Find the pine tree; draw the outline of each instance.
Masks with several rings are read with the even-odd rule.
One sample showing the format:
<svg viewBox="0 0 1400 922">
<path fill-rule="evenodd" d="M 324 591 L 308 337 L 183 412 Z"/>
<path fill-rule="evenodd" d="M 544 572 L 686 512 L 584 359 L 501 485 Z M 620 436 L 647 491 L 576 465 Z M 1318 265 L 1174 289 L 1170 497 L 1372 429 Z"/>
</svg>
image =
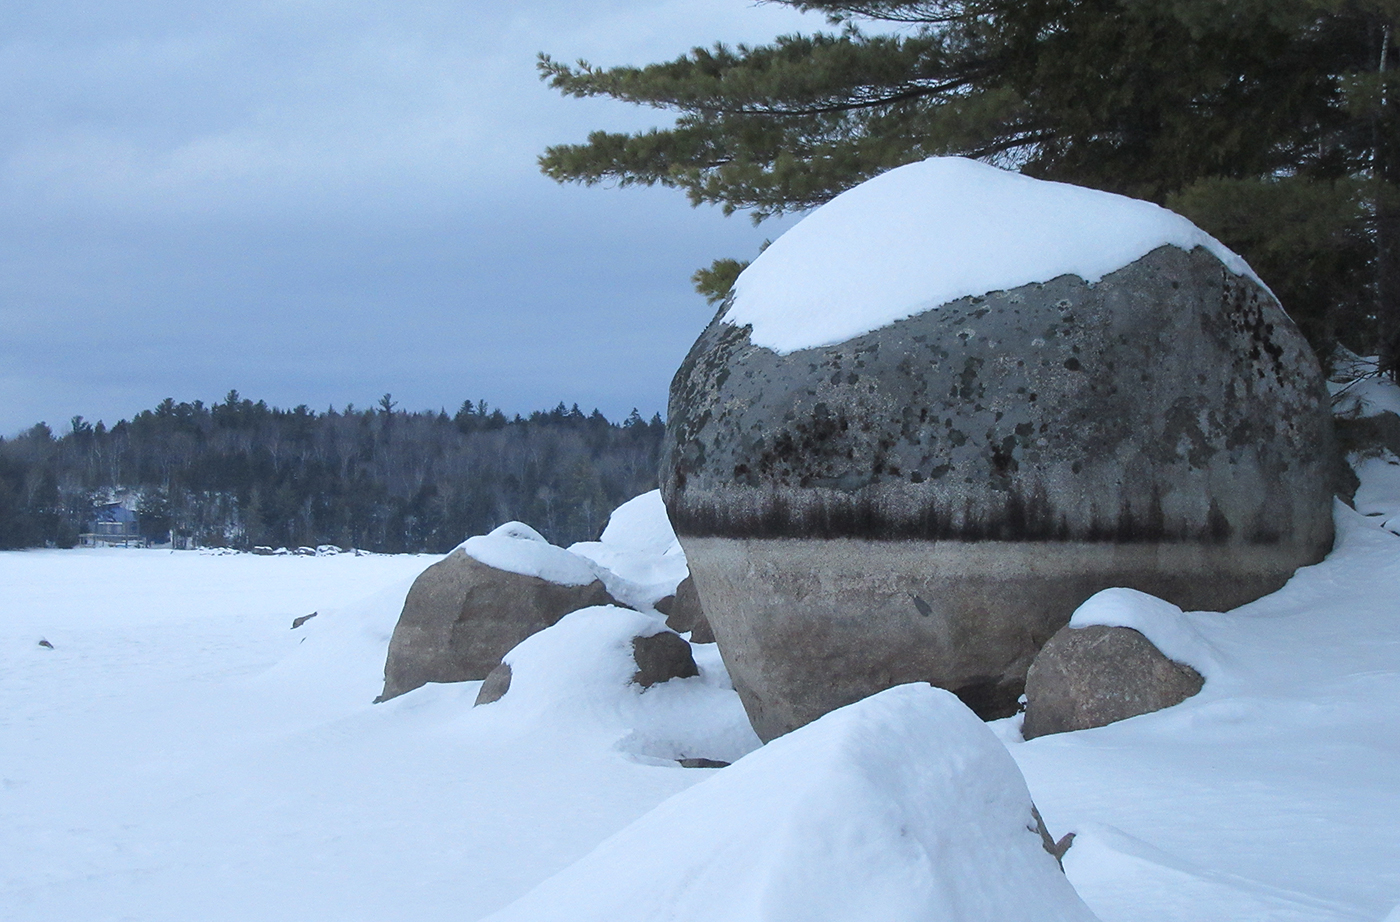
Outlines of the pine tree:
<svg viewBox="0 0 1400 922">
<path fill-rule="evenodd" d="M 828 17 L 833 31 L 780 37 L 768 45 L 698 48 L 672 61 L 640 67 L 567 65 L 541 54 L 541 77 L 566 96 L 605 96 L 678 113 L 673 127 L 628 134 L 593 132 L 585 143 L 550 146 L 539 160 L 543 172 L 559 181 L 671 186 L 684 191 L 693 203 L 749 211 L 754 220 L 810 208 L 885 170 L 934 155 L 967 155 L 1028 173 L 1174 204 L 1254 262 L 1276 269 L 1267 279 L 1324 352 L 1333 338 L 1380 350 L 1384 367 L 1393 373 L 1400 361 L 1400 121 L 1395 114 L 1398 0 L 778 0 Z M 703 294 L 722 298 L 743 264 L 723 259 L 693 279 Z M 1245 201 L 1267 207 L 1251 214 Z"/>
</svg>

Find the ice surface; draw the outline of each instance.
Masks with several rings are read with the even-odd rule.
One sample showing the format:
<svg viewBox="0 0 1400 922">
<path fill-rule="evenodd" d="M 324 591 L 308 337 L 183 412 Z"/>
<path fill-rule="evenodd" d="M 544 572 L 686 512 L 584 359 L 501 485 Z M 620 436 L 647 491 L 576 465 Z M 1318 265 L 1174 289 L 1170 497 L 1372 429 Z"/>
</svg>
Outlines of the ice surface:
<svg viewBox="0 0 1400 922">
<path fill-rule="evenodd" d="M 509 572 L 536 577 L 555 584 L 570 586 L 586 585 L 600 578 L 598 571 L 588 560 L 561 548 L 552 545 L 531 527 L 519 522 L 507 522 L 486 535 L 469 538 L 458 547 L 466 554 L 484 564 Z"/>
<path fill-rule="evenodd" d="M 1068 626 L 1073 629 L 1096 625 L 1131 628 L 1140 632 L 1171 660 L 1188 665 L 1207 678 L 1218 672 L 1217 653 L 1195 627 L 1190 616 L 1171 603 L 1146 593 L 1128 588 L 1111 588 L 1100 591 L 1080 605 L 1073 614 Z"/>
<path fill-rule="evenodd" d="M 714 645 L 694 647 L 702 675 L 642 690 L 628 683 L 631 633 L 660 629 L 655 615 L 602 607 L 571 616 L 512 650 L 513 688 L 499 703 L 472 708 L 479 682 L 426 686 L 377 706 L 386 646 L 411 581 L 433 558 L 383 555 L 267 556 L 104 550 L 0 552 L 0 914 L 6 921 L 279 922 L 470 922 L 516 902 L 681 791 L 696 791 L 682 830 L 608 881 L 637 893 L 645 868 L 724 867 L 682 850 L 729 821 L 774 846 L 772 852 L 737 838 L 731 846 L 751 860 L 734 877 L 746 887 L 770 871 L 773 883 L 765 919 L 818 915 L 805 896 L 828 885 L 789 860 L 804 854 L 838 881 L 864 881 L 875 896 L 890 878 L 863 876 L 873 862 L 928 881 L 916 859 L 924 825 L 920 773 L 944 752 L 891 712 L 806 759 L 783 755 L 783 739 L 720 770 L 679 768 L 675 757 L 732 759 L 756 745 Z M 1185 612 L 1216 663 L 1203 692 L 1178 706 L 1105 727 L 1020 742 L 1011 720 L 996 725 L 1053 834 L 1078 833 L 1064 861 L 1068 879 L 1102 922 L 1257 922 L 1302 919 L 1377 922 L 1400 901 L 1400 607 L 1400 540 L 1370 517 L 1339 506 L 1337 550 L 1274 594 L 1229 613 Z M 1365 502 L 1383 502 L 1385 467 L 1360 469 Z M 738 788 L 751 784 L 773 802 L 737 819 Z M 954 845 L 929 859 L 972 872 Z M 788 823 L 757 831 L 757 817 L 777 814 Z M 711 784 L 732 776 L 708 814 Z M 912 900 L 925 891 L 904 887 L 891 900 Z M 896 840 L 891 831 L 902 817 L 912 834 Z M 992 875 L 981 882 L 996 892 L 1008 884 Z M 810 807 L 782 814 L 810 794 Z M 293 631 L 293 618 L 319 613 Z"/>
<path fill-rule="evenodd" d="M 776 741 L 662 805 L 599 846 L 593 853 L 492 918 L 493 922 L 589 922 L 749 920 L 976 922 L 988 920 L 1093 920 L 1036 833 L 1030 796 L 1013 760 L 992 733 L 952 694 L 923 684 L 893 688 L 832 713 Z"/>
<path fill-rule="evenodd" d="M 954 300 L 1073 274 L 1092 283 L 1167 243 L 1188 250 L 1201 246 L 1218 257 L 1232 272 L 1258 280 L 1244 261 L 1186 219 L 1151 203 L 1073 185 L 1042 181 L 963 158 L 933 158 L 891 170 L 839 195 L 807 216 L 767 248 L 736 280 L 732 305 L 723 320 L 736 326 L 752 324 L 751 342 L 781 353 L 839 343 Z"/>
</svg>

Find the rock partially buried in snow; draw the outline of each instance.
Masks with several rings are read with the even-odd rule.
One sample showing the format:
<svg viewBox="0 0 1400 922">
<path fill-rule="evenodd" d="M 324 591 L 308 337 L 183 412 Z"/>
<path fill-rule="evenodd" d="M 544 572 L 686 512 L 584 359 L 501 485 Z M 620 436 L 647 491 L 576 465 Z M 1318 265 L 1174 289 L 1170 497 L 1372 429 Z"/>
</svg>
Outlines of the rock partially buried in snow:
<svg viewBox="0 0 1400 922">
<path fill-rule="evenodd" d="M 1092 922 L 1093 917 L 1044 848 L 1027 788 L 1014 761 L 993 734 L 951 694 L 925 686 L 904 686 L 849 706 L 757 751 L 667 801 L 490 920 L 598 922 L 794 919 L 816 922 L 868 919 L 884 922 L 980 922 L 1015 919 L 1021 922 Z"/>
<path fill-rule="evenodd" d="M 689 643 L 672 631 L 660 631 L 653 634 L 635 637 L 632 642 L 633 656 L 638 668 L 632 679 L 633 683 L 646 688 L 677 678 L 690 678 L 699 674 Z"/>
<path fill-rule="evenodd" d="M 638 673 L 650 669 L 654 681 L 656 664 L 645 665 L 646 647 L 637 640 L 665 634 L 665 644 L 689 648 L 683 639 L 668 631 L 655 614 L 599 605 L 568 614 L 556 624 L 529 637 L 505 655 L 502 669 L 480 691 L 488 697 L 500 690 L 504 694 L 492 706 L 473 711 L 475 719 L 494 722 L 508 732 L 528 736 L 545 733 L 592 739 L 609 738 L 620 753 L 647 764 L 674 766 L 675 760 L 698 758 L 731 762 L 760 746 L 714 647 L 699 648 L 693 655 L 668 656 L 664 659 L 682 668 L 669 670 L 672 677 L 643 686 Z"/>
<path fill-rule="evenodd" d="M 483 679 L 500 663 L 502 656 L 530 635 L 551 625 L 573 610 L 613 602 L 590 563 L 549 543 L 522 523 L 507 523 L 486 536 L 472 538 L 420 575 L 410 590 L 389 645 L 382 700 L 390 699 L 429 682 L 452 682 Z"/>
<path fill-rule="evenodd" d="M 1076 610 L 1067 626 L 1055 634 L 1033 660 L 1026 680 L 1026 709 L 1021 732 L 1026 740 L 1049 734 L 1098 727 L 1176 705 L 1201 691 L 1207 675 L 1217 670 L 1215 653 L 1180 607 L 1142 592 L 1122 587 L 1099 591 Z"/>
<path fill-rule="evenodd" d="M 636 670 L 631 680 L 633 684 L 646 688 L 678 678 L 696 677 L 699 673 L 689 643 L 671 631 L 659 631 L 655 633 L 633 637 L 631 644 Z M 473 706 L 492 703 L 501 699 L 510 689 L 513 671 L 509 663 L 501 662 L 486 676 Z"/>
<path fill-rule="evenodd" d="M 1026 679 L 1026 710 L 1021 732 L 1025 738 L 1098 727 L 1175 705 L 1200 692 L 1205 679 L 1191 667 L 1168 658 L 1137 630 L 1130 628 L 1095 625 L 1083 628 L 1066 627 L 1057 632 L 1033 660 Z"/>
<path fill-rule="evenodd" d="M 1013 714 L 1032 657 L 1086 597 L 1109 586 L 1134 586 L 1191 609 L 1226 610 L 1279 588 L 1298 566 L 1321 560 L 1331 545 L 1331 426 L 1321 374 L 1304 339 L 1244 263 L 1180 217 L 1147 203 L 1024 177 L 965 161 L 931 161 L 894 170 L 833 200 L 776 242 L 740 277 L 732 304 L 702 334 L 673 380 L 662 474 L 663 495 L 718 642 L 758 734 L 766 740 L 889 685 L 924 680 L 955 691 L 984 718 Z M 848 266 L 832 253 L 883 239 L 873 266 Z M 864 288 L 835 279 L 846 267 Z"/>
<path fill-rule="evenodd" d="M 479 690 L 473 706 L 479 706 L 492 703 L 501 699 L 509 690 L 512 679 L 512 668 L 508 663 L 502 662 L 495 667 L 487 676 Z"/>
</svg>

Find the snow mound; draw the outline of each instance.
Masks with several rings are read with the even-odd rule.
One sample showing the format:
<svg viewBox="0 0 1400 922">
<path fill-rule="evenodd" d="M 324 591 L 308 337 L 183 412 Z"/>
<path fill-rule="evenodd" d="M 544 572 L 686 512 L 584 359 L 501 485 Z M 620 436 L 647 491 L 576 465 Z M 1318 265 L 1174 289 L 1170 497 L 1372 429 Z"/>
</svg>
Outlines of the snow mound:
<svg viewBox="0 0 1400 922">
<path fill-rule="evenodd" d="M 469 538 L 456 548 L 482 563 L 501 570 L 539 578 L 555 584 L 570 586 L 583 586 L 599 579 L 600 575 L 589 561 L 565 549 L 552 545 L 531 527 L 519 522 L 507 522 L 486 535 Z"/>
<path fill-rule="evenodd" d="M 1233 272 L 1259 281 L 1245 261 L 1183 217 L 1151 203 L 1072 185 L 1038 180 L 964 158 L 933 158 L 889 171 L 835 197 L 782 235 L 739 276 L 725 323 L 752 326 L 751 342 L 782 354 L 839 343 L 954 300 L 1073 274 L 1093 283 L 1167 243 L 1186 250 L 1204 246 Z"/>
<path fill-rule="evenodd" d="M 1383 451 L 1379 456 L 1368 458 L 1353 457 L 1349 459 L 1357 474 L 1360 484 L 1354 496 L 1355 510 L 1384 529 L 1400 535 L 1400 459 L 1388 451 Z"/>
<path fill-rule="evenodd" d="M 613 597 L 637 608 L 651 609 L 657 600 L 674 593 L 677 586 L 688 574 L 685 556 L 669 522 L 660 492 L 656 490 L 638 496 L 621 505 L 612 513 L 599 541 L 579 542 L 570 546 L 569 551 L 591 561 L 604 571 L 599 574 Z"/>
<path fill-rule="evenodd" d="M 490 920 L 608 920 L 746 920 L 980 922 L 990 919 L 1094 920 L 1034 831 L 1031 797 L 1013 759 L 991 733 L 953 694 L 924 685 L 905 685 L 838 710 L 766 746 L 662 804 Z"/>
<path fill-rule="evenodd" d="M 1190 617 L 1174 604 L 1146 593 L 1128 588 L 1111 588 L 1100 591 L 1081 604 L 1071 617 L 1068 627 L 1082 628 L 1094 625 L 1131 628 L 1140 632 L 1171 660 L 1190 666 L 1207 679 L 1218 672 L 1217 654 L 1210 644 L 1191 622 Z"/>
<path fill-rule="evenodd" d="M 659 490 L 654 490 L 637 496 L 617 507 L 610 516 L 600 538 L 602 543 L 658 556 L 673 552 L 679 547 L 677 538 L 672 528 Z"/>
<path fill-rule="evenodd" d="M 696 757 L 731 762 L 760 746 L 717 653 L 696 655 L 699 676 L 660 683 L 644 690 L 630 681 L 637 669 L 631 645 L 633 637 L 654 635 L 666 629 L 659 617 L 612 606 L 595 606 L 570 613 L 554 625 L 524 640 L 502 659 L 512 670 L 509 691 L 498 701 L 475 710 L 517 733 L 538 738 L 541 733 L 570 737 L 611 738 L 610 745 L 637 759 L 674 765 L 676 759 Z"/>
</svg>

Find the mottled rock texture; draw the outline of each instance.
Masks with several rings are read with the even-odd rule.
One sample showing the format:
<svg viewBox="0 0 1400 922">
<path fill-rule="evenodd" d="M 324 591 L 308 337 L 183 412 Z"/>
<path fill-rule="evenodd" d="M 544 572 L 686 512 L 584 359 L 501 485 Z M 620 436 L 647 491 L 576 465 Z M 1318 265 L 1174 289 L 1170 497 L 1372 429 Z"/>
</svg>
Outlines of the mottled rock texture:
<svg viewBox="0 0 1400 922">
<path fill-rule="evenodd" d="M 760 737 L 771 738 L 889 685 L 924 680 L 955 691 L 985 718 L 1012 713 L 1032 657 L 1089 594 L 1114 585 L 1141 589 L 1190 609 L 1225 610 L 1274 590 L 1300 565 L 1316 562 L 1330 549 L 1332 431 L 1321 374 L 1304 340 L 1268 292 L 1203 251 L 1164 246 L 1091 285 L 1074 275 L 952 302 L 840 344 L 781 355 L 749 343 L 748 332 L 715 320 L 696 343 L 673 380 L 662 474 L 663 495 L 721 650 Z"/>
<path fill-rule="evenodd" d="M 691 633 L 691 643 L 714 643 L 713 633 L 705 617 L 699 594 L 692 577 L 688 576 L 677 586 L 675 594 L 664 598 L 655 604 L 656 609 L 666 616 L 666 624 L 670 629 L 679 633 Z"/>
<path fill-rule="evenodd" d="M 568 613 L 588 606 L 615 603 L 600 580 L 583 586 L 562 586 L 536 577 L 500 570 L 480 562 L 458 549 L 423 572 L 412 585 L 391 639 L 385 669 L 385 685 L 380 700 L 390 699 L 429 682 L 451 682 L 483 679 L 499 664 L 503 655 L 530 635 L 552 625 Z"/>
<path fill-rule="evenodd" d="M 1066 627 L 1055 634 L 1035 657 L 1028 672 L 1025 693 L 1027 700 L 1022 732 L 1025 739 L 1056 733 L 1097 727 L 1175 705 L 1200 692 L 1205 679 L 1191 666 L 1170 660 L 1145 636 L 1133 628 L 1095 625 L 1081 628 Z"/>
</svg>

